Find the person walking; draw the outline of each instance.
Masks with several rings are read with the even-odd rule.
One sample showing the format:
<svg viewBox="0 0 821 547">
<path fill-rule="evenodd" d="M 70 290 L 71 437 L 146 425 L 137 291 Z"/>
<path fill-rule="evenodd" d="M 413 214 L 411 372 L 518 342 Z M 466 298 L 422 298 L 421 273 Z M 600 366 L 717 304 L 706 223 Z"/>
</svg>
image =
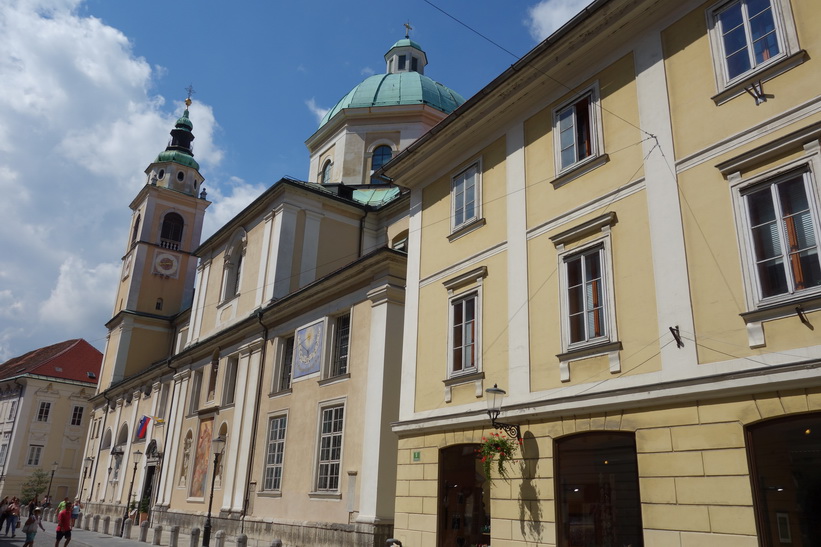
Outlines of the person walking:
<svg viewBox="0 0 821 547">
<path fill-rule="evenodd" d="M 41 521 L 41 513 L 42 509 L 39 507 L 35 507 L 32 514 L 28 518 L 21 531 L 25 534 L 26 540 L 22 547 L 34 547 L 34 542 L 37 532 L 38 525 L 41 530 L 45 531 Z"/>
<path fill-rule="evenodd" d="M 76 527 L 76 522 L 79 517 L 81 510 L 83 507 L 79 499 L 76 499 L 71 509 L 71 513 L 72 527 Z"/>
<path fill-rule="evenodd" d="M 11 537 L 16 537 L 16 530 L 20 515 L 20 502 L 17 497 L 13 497 L 9 505 L 7 512 L 5 536 L 9 536 L 9 530 L 11 530 Z"/>
<path fill-rule="evenodd" d="M 8 510 L 10 502 L 9 497 L 7 496 L 0 501 L 0 530 L 2 530 L 3 526 L 8 514 Z"/>
<path fill-rule="evenodd" d="M 71 540 L 71 511 L 67 504 L 65 505 L 58 515 L 57 520 L 56 536 L 55 547 L 59 547 L 60 541 L 61 539 L 65 538 L 64 547 L 67 547 Z"/>
</svg>

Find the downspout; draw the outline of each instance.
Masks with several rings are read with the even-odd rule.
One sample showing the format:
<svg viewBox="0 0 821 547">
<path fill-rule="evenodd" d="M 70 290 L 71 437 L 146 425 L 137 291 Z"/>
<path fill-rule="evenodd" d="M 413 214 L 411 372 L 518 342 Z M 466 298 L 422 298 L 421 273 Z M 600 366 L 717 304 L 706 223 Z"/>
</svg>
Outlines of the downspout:
<svg viewBox="0 0 821 547">
<path fill-rule="evenodd" d="M 15 415 L 11 430 L 10 432 L 9 441 L 4 459 L 2 470 L 0 473 L 0 478 L 2 478 L 4 488 L 5 486 L 5 471 L 7 467 L 7 463 L 11 453 L 11 445 L 14 438 L 14 433 L 18 420 L 19 415 L 21 412 L 20 405 L 25 388 L 16 377 L 14 381 L 19 388 Z"/>
<path fill-rule="evenodd" d="M 101 448 L 101 443 L 97 442 L 97 448 L 94 460 L 92 476 L 92 482 L 87 500 L 87 504 L 91 502 L 93 495 L 96 474 L 99 468 L 99 464 Z M 104 436 L 105 433 L 107 418 L 109 412 L 111 400 L 107 396 L 105 391 L 102 394 L 106 401 L 104 417 L 101 429 Z M 113 440 L 113 432 L 112 434 L 112 442 Z M 99 436 L 99 430 L 98 431 L 98 438 Z"/>
<path fill-rule="evenodd" d="M 360 218 L 359 225 L 359 234 L 358 249 L 357 258 L 362 257 L 363 251 L 364 241 L 364 228 L 365 220 L 368 215 L 368 211 L 366 208 L 364 215 Z"/>
<path fill-rule="evenodd" d="M 253 424 L 251 432 L 251 443 L 248 462 L 249 478 L 250 479 L 253 472 L 253 465 L 259 417 L 260 401 L 261 401 L 266 352 L 268 335 L 269 330 L 262 321 L 263 313 L 262 309 L 258 309 L 255 313 L 257 319 L 263 330 L 263 335 L 261 355 L 259 370 L 258 387 L 253 415 Z M 241 529 L 240 534 L 244 533 L 244 527 L 250 495 L 250 485 L 251 481 L 247 480 L 244 489 L 244 496 L 243 507 L 241 515 Z"/>
</svg>

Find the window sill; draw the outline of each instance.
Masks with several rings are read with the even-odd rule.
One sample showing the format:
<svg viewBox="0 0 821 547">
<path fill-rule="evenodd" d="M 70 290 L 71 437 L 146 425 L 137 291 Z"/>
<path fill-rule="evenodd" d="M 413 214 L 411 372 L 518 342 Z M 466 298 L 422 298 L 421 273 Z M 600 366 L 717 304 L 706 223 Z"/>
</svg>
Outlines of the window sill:
<svg viewBox="0 0 821 547">
<path fill-rule="evenodd" d="M 447 236 L 448 240 L 452 242 L 473 231 L 480 228 L 486 224 L 486 220 L 483 218 L 478 218 L 463 224 L 453 230 L 451 234 Z"/>
<path fill-rule="evenodd" d="M 483 396 L 483 383 L 485 376 L 484 372 L 478 371 L 451 376 L 450 378 L 443 380 L 445 388 L 445 402 L 449 404 L 452 400 L 452 388 L 457 385 L 461 385 L 465 384 L 474 383 L 476 398 Z"/>
<path fill-rule="evenodd" d="M 809 58 L 805 50 L 800 50 L 790 55 L 786 56 L 757 70 L 740 80 L 725 86 L 723 90 L 718 93 L 711 98 L 717 106 L 745 93 L 747 88 L 755 83 L 768 81 L 803 63 Z"/>
<path fill-rule="evenodd" d="M 292 388 L 289 387 L 289 388 L 277 391 L 271 392 L 268 394 L 269 398 L 274 398 L 288 395 L 292 394 Z"/>
<path fill-rule="evenodd" d="M 261 492 L 257 492 L 257 497 L 277 499 L 282 497 L 282 495 L 281 491 L 259 491 Z"/>
<path fill-rule="evenodd" d="M 318 381 L 319 386 L 323 386 L 333 384 L 342 381 L 350 379 L 351 375 L 350 373 L 347 373 L 339 375 L 323 379 Z"/>
<path fill-rule="evenodd" d="M 610 160 L 608 154 L 602 154 L 597 156 L 593 156 L 575 164 L 557 175 L 551 182 L 554 188 L 558 188 L 582 176 L 607 163 Z"/>
<path fill-rule="evenodd" d="M 340 492 L 318 492 L 309 492 L 307 496 L 311 499 L 326 500 L 341 500 L 342 496 Z"/>
<path fill-rule="evenodd" d="M 604 355 L 608 355 L 609 359 L 609 369 L 611 373 L 616 373 L 620 372 L 620 368 L 619 351 L 623 348 L 620 341 L 612 342 L 608 341 L 583 347 L 570 349 L 564 353 L 556 355 L 560 363 L 560 378 L 562 382 L 570 381 L 570 377 L 569 366 L 571 362 L 583 359 Z"/>
<path fill-rule="evenodd" d="M 791 299 L 774 304 L 762 306 L 755 310 L 738 314 L 745 322 L 748 335 L 748 341 L 750 348 L 758 348 L 766 345 L 763 327 L 763 322 L 795 316 L 796 320 L 801 321 L 797 309 L 805 313 L 821 310 L 821 296 L 816 292 L 815 294 Z"/>
</svg>

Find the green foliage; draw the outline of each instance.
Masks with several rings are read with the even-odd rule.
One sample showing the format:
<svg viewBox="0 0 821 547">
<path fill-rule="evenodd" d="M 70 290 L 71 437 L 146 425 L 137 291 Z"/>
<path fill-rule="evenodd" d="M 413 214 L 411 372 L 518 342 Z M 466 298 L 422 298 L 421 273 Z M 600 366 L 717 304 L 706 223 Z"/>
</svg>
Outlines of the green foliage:
<svg viewBox="0 0 821 547">
<path fill-rule="evenodd" d="M 481 459 L 486 478 L 491 481 L 491 469 L 494 459 L 497 463 L 497 469 L 499 476 L 504 479 L 508 478 L 506 463 L 513 460 L 513 456 L 522 441 L 511 439 L 494 432 L 488 437 L 483 437 L 482 442 L 476 450 L 476 452 Z"/>
<path fill-rule="evenodd" d="M 143 513 L 148 513 L 149 511 L 150 505 L 150 501 L 149 497 L 144 497 L 141 499 L 140 506 L 140 512 Z"/>
<path fill-rule="evenodd" d="M 50 475 L 41 469 L 36 469 L 23 484 L 22 487 L 21 500 L 23 504 L 26 504 L 36 496 L 38 497 L 46 491 L 50 480 Z"/>
</svg>

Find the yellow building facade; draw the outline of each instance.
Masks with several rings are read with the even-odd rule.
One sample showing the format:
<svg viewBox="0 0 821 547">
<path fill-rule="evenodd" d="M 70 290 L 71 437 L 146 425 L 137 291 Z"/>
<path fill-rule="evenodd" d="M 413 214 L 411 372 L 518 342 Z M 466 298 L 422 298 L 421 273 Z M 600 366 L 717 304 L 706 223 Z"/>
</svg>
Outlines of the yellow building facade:
<svg viewBox="0 0 821 547">
<path fill-rule="evenodd" d="M 821 541 L 813 510 L 821 501 L 821 478 L 816 471 L 821 447 L 821 340 L 816 329 L 821 317 L 821 181 L 821 106 L 815 57 L 821 52 L 819 4 L 801 0 L 737 0 L 703 3 L 608 0 L 595 2 L 384 167 L 384 174 L 410 191 L 409 247 L 399 420 L 392 426 L 399 438 L 395 536 L 406 545 L 716 546 L 813 545 Z M 486 411 L 487 390 L 497 385 L 507 392 L 500 421 L 520 427 L 522 437 L 506 480 L 485 474 L 476 455 L 494 432 Z"/>
</svg>

